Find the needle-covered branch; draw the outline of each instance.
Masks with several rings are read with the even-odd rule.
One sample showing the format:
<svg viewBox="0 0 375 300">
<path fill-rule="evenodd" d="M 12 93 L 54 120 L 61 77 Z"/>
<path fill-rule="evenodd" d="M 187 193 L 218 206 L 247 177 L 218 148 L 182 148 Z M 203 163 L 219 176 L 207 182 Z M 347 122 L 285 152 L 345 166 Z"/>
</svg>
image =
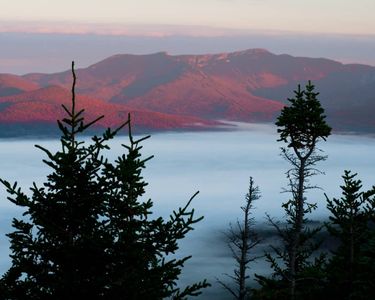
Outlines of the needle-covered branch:
<svg viewBox="0 0 375 300">
<path fill-rule="evenodd" d="M 86 122 L 83 109 L 77 109 L 75 90 L 76 78 L 73 62 L 72 67 L 73 78 L 71 107 L 62 106 L 67 116 L 57 124 L 61 132 L 61 150 L 54 153 L 41 146 L 35 146 L 44 152 L 47 158 L 43 160 L 52 170 L 41 188 L 34 183 L 31 189 L 31 195 L 22 192 L 16 183 L 12 184 L 0 178 L 8 193 L 10 201 L 24 209 L 24 218 L 14 219 L 12 225 L 15 231 L 9 234 L 12 264 L 0 281 L 1 298 L 8 300 L 31 299 L 54 299 L 58 300 L 73 299 L 134 299 L 151 300 L 168 298 L 177 300 L 200 294 L 202 289 L 210 285 L 204 280 L 181 289 L 177 284 L 185 262 L 191 256 L 175 259 L 169 255 L 179 250 L 179 241 L 184 238 L 203 217 L 195 217 L 195 212 L 190 206 L 195 194 L 184 207 L 175 210 L 170 220 L 165 220 L 161 217 L 152 217 L 153 201 L 142 199 L 147 185 L 142 175 L 145 164 L 151 157 L 143 158 L 141 154 L 141 144 L 147 137 L 137 139 L 133 137 L 130 115 L 126 121 L 114 130 L 108 129 L 100 136 L 93 136 L 90 143 L 80 140 L 79 135 L 98 122 L 102 117 Z M 123 144 L 124 152 L 113 162 L 103 156 L 103 150 L 111 150 L 107 142 L 115 137 L 123 127 L 128 128 L 128 143 Z"/>
</svg>

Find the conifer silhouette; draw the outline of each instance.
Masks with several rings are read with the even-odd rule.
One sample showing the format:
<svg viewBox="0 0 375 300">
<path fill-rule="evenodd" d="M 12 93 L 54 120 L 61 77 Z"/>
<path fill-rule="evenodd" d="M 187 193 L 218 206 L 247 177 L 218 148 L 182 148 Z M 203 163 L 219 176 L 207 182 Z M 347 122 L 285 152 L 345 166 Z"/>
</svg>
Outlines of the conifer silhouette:
<svg viewBox="0 0 375 300">
<path fill-rule="evenodd" d="M 11 252 L 12 264 L 1 280 L 2 299 L 91 299 L 128 299 L 151 300 L 168 298 L 181 299 L 200 294 L 201 289 L 209 285 L 205 280 L 182 289 L 177 287 L 177 281 L 187 258 L 177 259 L 169 257 L 178 250 L 178 243 L 203 217 L 195 218 L 193 209 L 189 207 L 194 195 L 183 208 L 174 211 L 168 220 L 152 216 L 152 200 L 141 201 L 147 184 L 141 175 L 146 162 L 153 157 L 142 158 L 140 153 L 142 141 L 149 136 L 136 140 L 132 135 L 130 118 L 115 130 L 108 129 L 100 136 L 93 136 L 90 145 L 78 139 L 79 135 L 100 120 L 103 116 L 86 123 L 83 109 L 78 110 L 75 98 L 76 77 L 73 64 L 72 104 L 70 108 L 62 105 L 67 117 L 57 123 L 61 133 L 61 149 L 54 154 L 44 147 L 36 145 L 48 156 L 44 161 L 52 170 L 43 186 L 39 187 L 34 183 L 31 189 L 31 197 L 24 193 L 17 185 L 1 179 L 9 194 L 9 201 L 25 209 L 24 218 L 13 219 L 13 232 L 8 234 L 11 244 Z M 124 126 L 128 128 L 129 145 L 123 145 L 127 152 L 112 162 L 103 156 L 103 150 L 109 150 L 108 141 L 114 138 Z"/>
<path fill-rule="evenodd" d="M 318 100 L 314 85 L 309 81 L 304 90 L 298 85 L 294 98 L 288 99 L 290 105 L 283 108 L 276 123 L 280 137 L 278 141 L 286 143 L 288 147 L 281 147 L 281 155 L 292 166 L 286 173 L 289 183 L 285 191 L 291 194 L 291 198 L 282 204 L 286 217 L 285 226 L 276 222 L 269 216 L 269 220 L 279 234 L 282 245 L 271 245 L 275 255 L 267 252 L 266 257 L 274 271 L 273 280 L 261 276 L 257 276 L 259 283 L 267 289 L 273 290 L 276 295 L 275 299 L 297 299 L 301 293 L 310 294 L 310 289 L 317 285 L 314 281 L 319 280 L 319 269 L 323 261 L 323 257 L 311 261 L 311 254 L 320 247 L 312 239 L 320 229 L 309 226 L 306 215 L 316 209 L 316 204 L 306 201 L 306 191 L 317 187 L 309 183 L 310 177 L 321 172 L 314 166 L 320 161 L 326 160 L 326 156 L 321 155 L 317 146 L 320 141 L 325 140 L 330 135 L 331 131 L 325 120 L 324 110 Z"/>
<path fill-rule="evenodd" d="M 362 181 L 356 179 L 357 174 L 345 169 L 343 177 L 344 183 L 341 187 L 342 191 L 342 197 L 338 199 L 334 197 L 331 201 L 326 195 L 327 207 L 330 213 L 329 220 L 326 226 L 331 236 L 335 238 L 338 243 L 338 247 L 332 251 L 332 255 L 327 265 L 327 276 L 329 293 L 334 297 L 342 299 L 369 299 L 371 294 L 375 291 L 373 282 L 374 270 L 374 249 L 372 244 L 374 236 L 372 219 L 374 215 L 373 199 L 371 197 L 374 192 L 362 192 Z"/>
<path fill-rule="evenodd" d="M 248 298 L 250 294 L 250 289 L 247 284 L 247 280 L 250 276 L 245 272 L 250 268 L 249 264 L 259 258 L 258 256 L 254 255 L 253 249 L 260 243 L 260 239 L 255 231 L 255 220 L 253 216 L 254 202 L 260 198 L 260 194 L 259 187 L 255 185 L 255 183 L 252 177 L 250 177 L 249 182 L 248 192 L 245 197 L 245 205 L 240 207 L 243 212 L 243 219 L 237 221 L 235 226 L 231 224 L 228 232 L 227 233 L 228 245 L 231 251 L 233 257 L 236 263 L 236 267 L 233 275 L 224 274 L 234 282 L 235 288 L 221 280 L 217 280 L 233 297 L 234 299 L 241 300 L 249 299 Z"/>
</svg>

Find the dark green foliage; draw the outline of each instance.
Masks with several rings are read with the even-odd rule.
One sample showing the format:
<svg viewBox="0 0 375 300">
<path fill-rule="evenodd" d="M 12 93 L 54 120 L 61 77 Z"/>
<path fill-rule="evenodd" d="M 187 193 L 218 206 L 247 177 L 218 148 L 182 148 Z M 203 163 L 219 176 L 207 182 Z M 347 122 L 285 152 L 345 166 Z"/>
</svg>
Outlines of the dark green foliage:
<svg viewBox="0 0 375 300">
<path fill-rule="evenodd" d="M 366 299 L 371 293 L 375 292 L 373 280 L 375 273 L 374 262 L 375 250 L 373 221 L 374 211 L 373 205 L 372 192 L 365 193 L 361 191 L 362 186 L 361 181 L 355 179 L 357 175 L 346 170 L 343 175 L 344 183 L 341 187 L 343 196 L 339 199 L 333 198 L 331 201 L 326 195 L 327 201 L 327 207 L 331 214 L 330 221 L 327 225 L 328 232 L 338 240 L 339 246 L 332 252 L 332 256 L 327 266 L 327 270 L 330 293 L 342 299 Z"/>
<path fill-rule="evenodd" d="M 9 200 L 25 209 L 24 219 L 13 219 L 14 232 L 8 234 L 11 244 L 12 266 L 1 280 L 2 299 L 112 299 L 128 299 L 151 300 L 167 298 L 181 299 L 200 294 L 200 290 L 208 285 L 205 280 L 181 290 L 176 285 L 184 263 L 189 257 L 174 259 L 167 255 L 175 253 L 178 248 L 178 241 L 191 231 L 194 224 L 202 219 L 194 217 L 194 210 L 189 208 L 192 197 L 185 207 L 173 212 L 168 221 L 158 217 L 152 217 L 152 201 L 141 201 L 146 184 L 141 173 L 150 157 L 145 159 L 140 156 L 141 143 L 145 138 L 134 140 L 131 131 L 130 117 L 125 123 L 115 130 L 107 129 L 101 137 L 93 136 L 91 144 L 87 145 L 82 141 L 77 141 L 77 135 L 83 132 L 102 117 L 88 123 L 84 121 L 84 110 L 75 111 L 75 76 L 73 67 L 72 108 L 63 107 L 68 117 L 57 123 L 61 132 L 61 150 L 54 153 L 40 146 L 36 146 L 45 152 L 48 158 L 44 162 L 53 170 L 41 188 L 34 184 L 31 190 L 32 196 L 25 195 L 18 186 L 1 179 L 10 195 Z M 123 145 L 127 151 L 113 162 L 103 157 L 102 152 L 109 149 L 108 143 L 124 125 L 129 129 L 129 145 Z"/>
<path fill-rule="evenodd" d="M 355 180 L 356 174 L 351 174 L 351 171 L 345 170 L 343 177 L 344 185 L 341 186 L 343 196 L 339 199 L 333 198 L 331 201 L 326 195 L 327 207 L 331 214 L 329 218 L 330 222 L 327 224 L 327 228 L 330 234 L 340 240 L 340 246 L 334 253 L 336 254 L 341 253 L 347 263 L 354 263 L 359 253 L 359 247 L 364 240 L 367 227 L 367 217 L 363 207 L 366 203 L 366 199 L 361 191 L 362 185 L 360 180 Z M 350 270 L 350 265 L 346 267 Z"/>
<path fill-rule="evenodd" d="M 280 115 L 277 120 L 278 132 L 281 135 L 279 141 L 282 141 L 288 144 L 288 147 L 294 148 L 299 151 L 309 151 L 314 148 L 319 138 L 324 140 L 331 134 L 331 129 L 327 124 L 325 120 L 324 110 L 321 106 L 320 102 L 317 98 L 319 93 L 314 92 L 315 87 L 309 81 L 304 90 L 302 90 L 299 84 L 295 94 L 295 98 L 288 99 L 290 105 L 283 108 Z"/>
<path fill-rule="evenodd" d="M 361 249 L 360 267 L 361 271 L 359 276 L 362 281 L 363 285 L 364 295 L 375 295 L 375 280 L 374 282 L 375 274 L 375 186 L 373 186 L 372 189 L 364 193 L 364 197 L 366 200 L 365 212 L 367 216 L 368 220 L 368 239 L 361 245 Z"/>
<path fill-rule="evenodd" d="M 288 218 L 287 224 L 283 226 L 278 222 L 274 222 L 269 216 L 269 220 L 278 232 L 279 240 L 270 245 L 271 251 L 265 253 L 265 257 L 273 271 L 271 277 L 258 275 L 256 273 L 255 277 L 261 288 L 254 291 L 254 299 L 291 299 L 291 280 L 294 279 L 296 283 L 293 298 L 298 299 L 315 299 L 322 293 L 325 277 L 325 254 L 320 252 L 321 241 L 317 240 L 316 235 L 321 229 L 321 227 L 311 227 L 305 224 L 299 235 L 295 261 L 295 270 L 294 277 L 291 277 L 291 262 L 292 250 L 295 243 L 296 230 Z"/>
<path fill-rule="evenodd" d="M 325 140 L 330 135 L 331 129 L 325 121 L 324 111 L 317 97 L 318 93 L 314 92 L 314 87 L 309 80 L 304 91 L 299 86 L 295 92 L 295 98 L 288 99 L 291 105 L 283 108 L 276 122 L 280 136 L 279 141 L 285 142 L 288 146 L 281 148 L 283 158 L 292 166 L 286 173 L 289 184 L 285 191 L 291 193 L 291 198 L 282 204 L 286 215 L 285 224 L 281 225 L 268 216 L 269 221 L 278 232 L 280 239 L 280 245 L 271 245 L 272 253 L 266 253 L 266 258 L 274 271 L 271 279 L 257 276 L 258 281 L 262 287 L 263 292 L 271 293 L 264 299 L 278 299 L 283 297 L 291 300 L 318 294 L 315 288 L 320 285 L 320 276 L 325 255 L 318 255 L 313 259 L 312 255 L 319 247 L 319 243 L 314 242 L 313 237 L 320 231 L 321 227 L 315 228 L 308 225 L 309 220 L 306 218 L 306 214 L 310 213 L 316 208 L 316 204 L 307 202 L 305 195 L 306 191 L 316 187 L 309 184 L 309 177 L 321 172 L 315 168 L 315 164 L 327 158 L 318 153 L 317 144 L 320 140 Z M 258 290 L 258 296 L 263 294 Z"/>
<path fill-rule="evenodd" d="M 295 299 L 311 300 L 322 299 L 329 299 L 331 298 L 326 298 L 324 262 L 324 257 L 318 257 L 315 262 L 313 259 L 309 265 L 304 267 L 298 274 L 298 278 L 296 278 L 297 284 L 297 288 L 294 295 Z M 253 289 L 253 293 L 252 300 L 286 300 L 291 298 L 290 291 L 290 280 L 286 277 L 278 275 L 286 271 L 281 269 L 279 274 L 277 271 L 271 277 L 261 276 L 256 274 L 255 277 L 261 287 L 257 289 Z"/>
</svg>

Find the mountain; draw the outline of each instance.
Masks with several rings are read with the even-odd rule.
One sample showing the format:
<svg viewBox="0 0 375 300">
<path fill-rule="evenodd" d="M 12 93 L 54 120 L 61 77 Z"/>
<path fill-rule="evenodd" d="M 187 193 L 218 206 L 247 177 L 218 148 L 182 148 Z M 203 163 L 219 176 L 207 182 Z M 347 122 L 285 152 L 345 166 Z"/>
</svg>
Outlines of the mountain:
<svg viewBox="0 0 375 300">
<path fill-rule="evenodd" d="M 338 69 L 319 79 L 314 80 L 314 84 L 320 93 L 319 98 L 334 129 L 341 131 L 357 131 L 374 133 L 375 129 L 375 120 L 373 113 L 375 110 L 375 68 L 370 66 L 350 64 L 348 65 L 343 65 Z M 284 104 L 287 98 L 293 96 L 292 91 L 296 89 L 297 85 L 297 81 L 292 81 L 288 83 L 280 86 L 269 88 L 262 88 L 254 91 L 254 94 L 268 99 L 279 100 L 285 99 Z"/>
<path fill-rule="evenodd" d="M 0 96 L 6 96 L 18 94 L 28 91 L 34 90 L 40 87 L 36 84 L 30 81 L 19 76 L 14 75 L 10 74 L 0 74 Z"/>
<path fill-rule="evenodd" d="M 65 113 L 61 105 L 69 106 L 71 99 L 71 92 L 59 86 L 48 86 L 19 94 L 0 97 L 0 128 L 3 129 L 0 136 L 17 134 L 17 131 L 22 131 L 23 134 L 32 134 L 53 133 L 56 126 L 56 120 L 61 119 L 65 117 Z M 105 117 L 96 124 L 100 127 L 114 127 L 119 125 L 127 119 L 129 112 L 137 130 L 148 130 L 193 129 L 198 129 L 203 127 L 208 128 L 220 123 L 217 122 L 204 120 L 196 117 L 172 115 L 150 111 L 134 109 L 124 105 L 109 103 L 87 96 L 77 95 L 77 109 L 85 108 L 84 115 L 87 121 L 93 120 L 104 113 Z M 13 125 L 17 128 L 8 133 L 3 130 L 9 131 Z M 32 129 L 28 131 L 28 126 Z"/>
<path fill-rule="evenodd" d="M 252 122 L 265 122 L 273 120 L 299 83 L 303 85 L 310 79 L 317 86 L 317 90 L 321 92 L 320 99 L 326 110 L 329 122 L 334 125 L 333 129 L 374 132 L 375 124 L 371 114 L 375 107 L 375 67 L 361 65 L 345 64 L 322 58 L 294 57 L 286 54 L 276 55 L 263 49 L 249 49 L 249 50 L 227 53 L 200 55 L 185 55 L 173 56 L 163 52 L 147 55 L 133 55 L 127 54 L 115 55 L 88 67 L 77 70 L 77 92 L 82 105 L 87 107 L 87 114 L 105 112 L 109 123 L 113 124 L 123 118 L 124 112 L 132 111 L 143 118 L 140 127 L 146 127 L 155 129 L 186 128 L 186 124 L 199 124 L 203 127 L 215 125 L 215 120 L 226 120 Z M 6 74 L 0 75 L 0 122 L 4 123 L 11 122 L 44 120 L 49 122 L 59 116 L 57 102 L 68 101 L 71 97 L 65 92 L 64 97 L 53 97 L 58 86 L 66 91 L 70 89 L 72 79 L 70 71 L 51 74 L 30 74 L 19 76 Z M 42 113 L 37 105 L 50 108 Z"/>
<path fill-rule="evenodd" d="M 233 66 L 227 70 L 219 66 L 224 63 L 226 68 L 227 55 L 175 56 L 171 56 L 165 53 L 158 53 L 149 55 L 116 55 L 84 69 L 77 70 L 77 74 L 80 84 L 76 92 L 97 97 L 111 103 L 126 104 L 133 108 L 144 109 L 173 114 L 191 115 L 207 119 L 221 119 L 251 121 L 267 121 L 273 118 L 282 106 L 279 102 L 270 100 L 252 95 L 248 90 L 248 84 L 237 81 L 238 78 L 233 78 L 232 70 Z M 48 75 L 38 74 L 31 74 L 24 77 L 42 86 L 57 84 L 67 88 L 70 84 L 71 78 L 70 71 Z"/>
</svg>

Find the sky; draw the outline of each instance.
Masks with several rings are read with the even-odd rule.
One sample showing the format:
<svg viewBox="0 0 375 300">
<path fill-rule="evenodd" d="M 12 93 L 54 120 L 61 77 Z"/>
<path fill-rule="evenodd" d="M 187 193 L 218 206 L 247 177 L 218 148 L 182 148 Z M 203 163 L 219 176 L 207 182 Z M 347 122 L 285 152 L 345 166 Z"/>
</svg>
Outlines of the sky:
<svg viewBox="0 0 375 300">
<path fill-rule="evenodd" d="M 105 0 L 66 0 L 62 1 L 54 0 L 0 0 L 0 20 L 17 23 L 28 22 L 41 22 L 47 27 L 49 22 L 71 24 L 65 28 L 73 31 L 76 23 L 91 24 L 94 31 L 95 26 L 106 25 L 170 25 L 175 26 L 177 32 L 179 26 L 196 26 L 195 34 L 199 34 L 199 27 L 206 27 L 243 30 L 268 30 L 302 32 L 354 34 L 375 34 L 375 19 L 373 15 L 375 4 L 375 0 L 242 0 Z"/>
<path fill-rule="evenodd" d="M 375 8 L 375 0 L 171 0 L 0 0 L 0 73 L 56 72 L 65 69 L 74 58 L 85 67 L 109 56 L 121 53 L 141 54 L 165 51 L 174 54 L 194 54 L 235 51 L 251 48 L 264 48 L 276 54 L 286 53 L 297 56 L 324 57 L 347 63 L 361 63 L 375 65 L 375 19 L 373 15 Z"/>
</svg>

